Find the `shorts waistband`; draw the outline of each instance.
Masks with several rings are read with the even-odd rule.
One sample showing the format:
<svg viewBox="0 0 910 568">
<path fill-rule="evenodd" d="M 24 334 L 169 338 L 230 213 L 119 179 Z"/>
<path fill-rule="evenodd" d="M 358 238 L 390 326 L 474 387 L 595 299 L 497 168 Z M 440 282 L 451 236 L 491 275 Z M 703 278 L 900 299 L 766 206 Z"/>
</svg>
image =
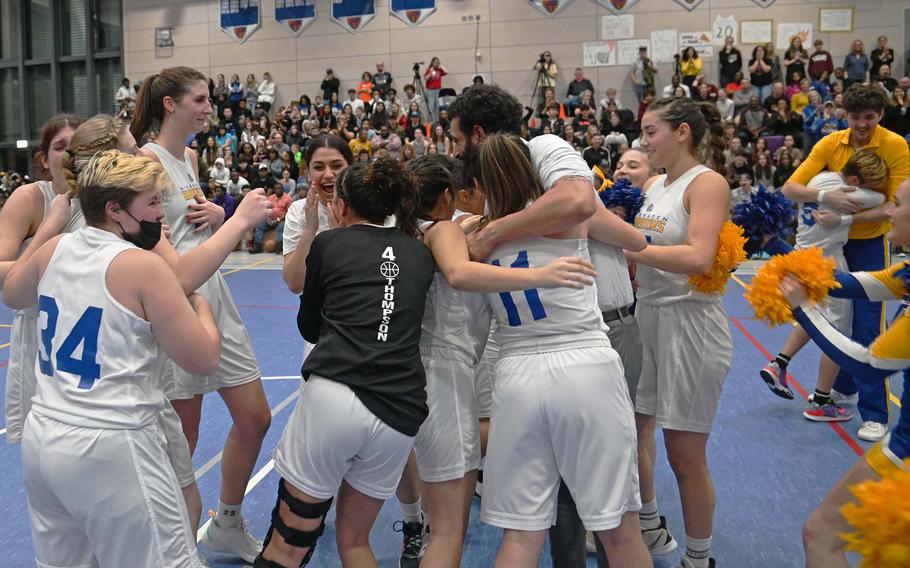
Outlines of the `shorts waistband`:
<svg viewBox="0 0 910 568">
<path fill-rule="evenodd" d="M 421 357 L 430 357 L 466 363 L 469 365 L 474 365 L 473 356 L 466 355 L 463 351 L 450 346 L 428 345 L 420 345 L 419 349 Z"/>
<path fill-rule="evenodd" d="M 593 347 L 610 347 L 609 340 L 604 332 L 599 331 L 588 331 L 575 334 L 563 334 L 551 336 L 525 339 L 503 343 L 500 347 L 500 357 L 535 354 Z"/>
</svg>

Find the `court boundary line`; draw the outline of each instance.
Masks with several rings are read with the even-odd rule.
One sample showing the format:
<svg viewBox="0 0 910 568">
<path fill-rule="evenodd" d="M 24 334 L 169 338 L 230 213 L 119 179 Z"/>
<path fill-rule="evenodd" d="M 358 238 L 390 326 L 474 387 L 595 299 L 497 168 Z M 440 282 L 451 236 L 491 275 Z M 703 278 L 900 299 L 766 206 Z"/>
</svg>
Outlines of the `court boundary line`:
<svg viewBox="0 0 910 568">
<path fill-rule="evenodd" d="M 844 429 L 838 422 L 825 422 L 859 457 L 865 455 L 865 451 Z M 761 353 L 769 360 L 774 359 L 760 342 L 743 326 L 738 317 L 732 316 L 729 318 L 740 331 L 753 345 Z M 795 388 L 804 399 L 808 399 L 808 393 L 798 381 L 788 371 L 787 376 L 788 382 L 792 383 Z"/>
<path fill-rule="evenodd" d="M 890 387 L 890 375 L 886 383 L 886 387 L 888 399 L 897 407 L 898 411 L 902 411 L 902 404 L 899 398 L 894 395 Z M 742 287 L 747 291 L 749 290 L 749 285 L 745 283 L 745 282 L 734 274 L 731 274 L 731 277 Z M 887 304 L 887 302 L 883 302 L 883 304 Z"/>
<path fill-rule="evenodd" d="M 222 276 L 225 276 L 260 265 L 266 263 L 273 261 L 273 257 L 266 257 L 266 258 L 232 269 L 222 272 Z"/>
</svg>

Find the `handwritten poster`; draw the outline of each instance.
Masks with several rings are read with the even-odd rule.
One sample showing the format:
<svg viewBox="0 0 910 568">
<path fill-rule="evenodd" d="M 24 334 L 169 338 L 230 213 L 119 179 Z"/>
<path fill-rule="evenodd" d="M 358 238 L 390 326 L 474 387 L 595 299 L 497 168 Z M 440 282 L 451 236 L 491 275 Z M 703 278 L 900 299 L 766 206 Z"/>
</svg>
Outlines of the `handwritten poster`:
<svg viewBox="0 0 910 568">
<path fill-rule="evenodd" d="M 617 41 L 617 60 L 619 65 L 630 65 L 639 58 L 639 48 L 643 46 L 649 48 L 649 54 L 650 52 L 650 41 L 647 39 L 630 39 L 626 40 L 621 40 Z"/>
<path fill-rule="evenodd" d="M 617 43 L 614 39 L 609 41 L 591 42 L 585 42 L 583 45 L 583 53 L 584 67 L 608 66 L 617 64 Z"/>
<path fill-rule="evenodd" d="M 660 30 L 652 31 L 651 35 L 649 55 L 654 62 L 659 63 L 672 63 L 674 60 L 674 55 L 679 52 L 679 48 L 678 39 L 679 35 L 677 30 L 673 29 L 671 30 Z"/>
<path fill-rule="evenodd" d="M 740 44 L 762 44 L 772 41 L 772 20 L 755 20 L 747 21 L 745 20 L 741 22 L 740 35 Z"/>
<path fill-rule="evenodd" d="M 679 36 L 679 48 L 680 52 L 691 46 L 695 48 L 700 57 L 713 57 L 714 53 L 713 46 L 711 40 L 711 31 L 704 31 L 702 32 L 682 32 Z"/>
<path fill-rule="evenodd" d="M 634 37 L 634 15 L 624 15 L 620 16 L 602 16 L 602 39 L 607 40 L 614 40 L 632 38 Z"/>
<path fill-rule="evenodd" d="M 790 42 L 793 37 L 800 37 L 803 47 L 808 50 L 812 43 L 812 35 L 813 25 L 810 23 L 791 23 L 777 22 L 777 34 L 776 49 L 784 50 L 789 48 Z"/>
</svg>

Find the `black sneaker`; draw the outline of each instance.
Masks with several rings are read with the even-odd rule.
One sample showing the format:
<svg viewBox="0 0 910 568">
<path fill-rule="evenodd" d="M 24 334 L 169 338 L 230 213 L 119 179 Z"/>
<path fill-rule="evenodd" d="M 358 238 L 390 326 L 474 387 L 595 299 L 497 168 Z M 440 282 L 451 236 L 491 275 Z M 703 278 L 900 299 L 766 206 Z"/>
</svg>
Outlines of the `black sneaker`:
<svg viewBox="0 0 910 568">
<path fill-rule="evenodd" d="M 674 568 L 689 568 L 689 565 L 684 556 L 681 560 L 681 564 Z M 709 558 L 709 568 L 716 568 L 716 562 L 714 558 Z"/>
<path fill-rule="evenodd" d="M 480 499 L 482 498 L 483 484 L 483 469 L 478 469 L 477 479 L 476 481 L 474 493 L 475 498 Z"/>
<path fill-rule="evenodd" d="M 422 522 L 412 522 L 396 521 L 393 525 L 393 531 L 403 533 L 403 537 L 402 550 L 399 562 L 399 568 L 418 568 L 423 546 L 423 538 L 424 526 Z"/>
</svg>

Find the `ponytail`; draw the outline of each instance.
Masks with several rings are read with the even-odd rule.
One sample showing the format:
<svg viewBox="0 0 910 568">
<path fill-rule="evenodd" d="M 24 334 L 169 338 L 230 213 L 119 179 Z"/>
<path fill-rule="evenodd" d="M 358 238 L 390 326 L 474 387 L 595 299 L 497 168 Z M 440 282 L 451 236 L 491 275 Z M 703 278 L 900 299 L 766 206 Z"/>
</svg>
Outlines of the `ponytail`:
<svg viewBox="0 0 910 568">
<path fill-rule="evenodd" d="M 723 176 L 726 176 L 726 160 L 724 152 L 725 147 L 724 138 L 723 120 L 716 105 L 709 102 L 701 102 L 699 104 L 702 115 L 706 123 L 706 137 L 700 147 L 701 153 L 703 157 L 703 163 Z"/>
<path fill-rule="evenodd" d="M 144 80 L 140 89 L 136 107 L 130 129 L 137 142 L 141 143 L 142 139 L 152 128 L 156 121 L 161 125 L 165 117 L 163 102 L 164 97 L 168 96 L 179 101 L 196 81 L 206 81 L 206 76 L 194 69 L 183 66 L 164 68 L 160 73 L 151 75 Z"/>
</svg>

